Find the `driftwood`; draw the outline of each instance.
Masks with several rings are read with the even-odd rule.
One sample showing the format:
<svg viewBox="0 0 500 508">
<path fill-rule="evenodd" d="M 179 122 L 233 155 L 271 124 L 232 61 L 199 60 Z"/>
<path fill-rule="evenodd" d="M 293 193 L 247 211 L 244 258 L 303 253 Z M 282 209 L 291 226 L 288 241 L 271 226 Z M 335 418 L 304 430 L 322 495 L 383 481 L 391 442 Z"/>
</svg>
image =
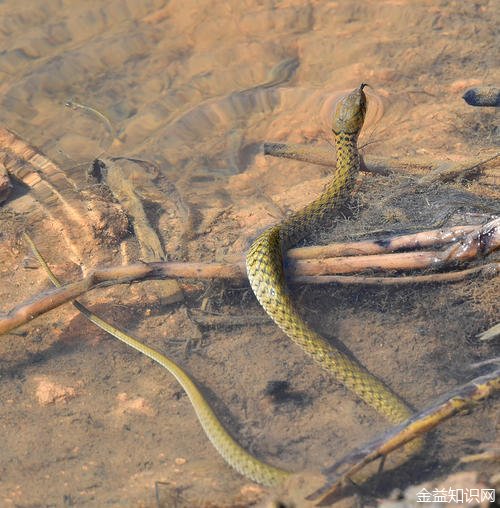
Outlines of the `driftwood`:
<svg viewBox="0 0 500 508">
<path fill-rule="evenodd" d="M 68 257 L 77 264 L 83 264 L 83 257 L 82 247 L 93 241 L 94 235 L 92 228 L 92 221 L 87 205 L 65 172 L 36 148 L 25 141 L 15 133 L 0 126 L 0 160 L 9 175 L 16 181 L 20 182 L 29 188 L 30 208 L 35 209 L 40 208 L 47 219 L 47 227 L 56 229 L 63 238 L 68 250 Z"/>
<path fill-rule="evenodd" d="M 309 283 L 341 282 L 346 283 L 376 283 L 383 278 L 364 277 L 356 279 L 340 275 L 358 273 L 368 270 L 389 271 L 428 269 L 443 269 L 484 257 L 500 247 L 500 219 L 495 219 L 469 233 L 442 251 L 425 251 L 390 253 L 375 255 L 349 256 L 319 259 L 288 259 L 287 270 L 292 282 Z M 217 278 L 243 280 L 247 277 L 244 260 L 232 263 L 186 263 L 164 262 L 139 263 L 130 265 L 92 270 L 81 280 L 61 287 L 22 304 L 6 314 L 0 316 L 0 335 L 26 323 L 38 316 L 95 288 L 117 284 L 150 279 L 181 278 L 212 279 Z M 484 273 L 495 275 L 500 267 L 500 263 L 491 263 L 485 267 L 463 270 L 458 279 Z M 440 280 L 457 280 L 456 271 L 444 274 L 423 275 L 423 282 L 436 282 Z M 412 282 L 418 281 L 414 274 Z"/>
</svg>

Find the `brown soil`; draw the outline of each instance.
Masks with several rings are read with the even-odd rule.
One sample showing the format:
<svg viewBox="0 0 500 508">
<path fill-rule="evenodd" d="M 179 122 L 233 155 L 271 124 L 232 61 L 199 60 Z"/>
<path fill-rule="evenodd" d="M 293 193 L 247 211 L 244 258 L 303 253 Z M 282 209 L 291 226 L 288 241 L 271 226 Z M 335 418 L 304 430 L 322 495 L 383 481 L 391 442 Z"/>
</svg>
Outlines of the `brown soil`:
<svg viewBox="0 0 500 508">
<path fill-rule="evenodd" d="M 481 154 L 486 158 L 499 150 L 498 112 L 468 106 L 460 97 L 468 86 L 499 83 L 495 29 L 496 3 L 407 0 L 315 2 L 288 0 L 282 2 L 148 1 L 6 1 L 0 4 L 0 124 L 18 133 L 62 167 L 80 191 L 90 191 L 84 175 L 91 161 L 99 155 L 143 158 L 160 168 L 153 184 L 167 197 L 164 205 L 138 190 L 149 219 L 170 259 L 212 261 L 244 250 L 256 233 L 317 194 L 327 178 L 327 168 L 262 156 L 262 141 L 330 143 L 329 124 L 334 101 L 342 92 L 366 81 L 371 85 L 368 121 L 360 141 L 365 153 L 390 157 L 409 156 L 459 161 Z M 156 365 L 103 334 L 67 305 L 0 339 L 0 506 L 26 507 L 65 506 L 156 506 L 154 484 L 159 481 L 160 506 L 248 506 L 266 493 L 230 469 L 207 441 L 184 394 L 171 376 Z M 179 362 L 192 374 L 238 442 L 262 459 L 295 471 L 320 469 L 385 429 L 387 423 L 318 368 L 271 323 L 244 327 L 202 327 L 191 320 L 188 309 L 204 306 L 221 314 L 261 314 L 249 288 L 189 281 L 183 303 L 169 304 L 160 296 L 148 299 L 148 282 L 136 288 L 119 287 L 92 293 L 85 300 L 94 310 Z M 478 374 L 468 366 L 499 354 L 494 344 L 480 343 L 474 337 L 499 320 L 497 280 L 487 280 L 447 285 L 381 288 L 337 287 L 292 289 L 311 325 L 334 341 L 341 340 L 356 357 L 416 408 Z M 414 175 L 391 177 L 365 175 L 350 217 L 314 241 L 354 238 L 374 230 L 403 231 L 444 224 L 481 223 L 498 210 L 498 165 L 468 180 L 416 187 Z M 0 211 L 0 304 L 3 312 L 50 286 L 19 237 L 26 227 L 59 276 L 67 281 L 78 275 L 78 267 L 68 261 L 64 239 L 40 217 L 16 213 L 9 200 Z M 370 499 L 451 472 L 460 457 L 498 439 L 498 401 L 493 400 L 443 425 L 429 437 L 425 450 L 395 474 L 387 474 L 362 492 Z M 85 247 L 85 268 L 129 259 L 113 241 Z M 63 107 L 69 98 L 93 107 L 109 118 L 118 135 L 113 141 L 106 124 L 90 112 Z M 282 60 L 296 58 L 300 66 L 284 78 L 269 72 Z M 144 178 L 152 193 L 150 173 Z"/>
</svg>

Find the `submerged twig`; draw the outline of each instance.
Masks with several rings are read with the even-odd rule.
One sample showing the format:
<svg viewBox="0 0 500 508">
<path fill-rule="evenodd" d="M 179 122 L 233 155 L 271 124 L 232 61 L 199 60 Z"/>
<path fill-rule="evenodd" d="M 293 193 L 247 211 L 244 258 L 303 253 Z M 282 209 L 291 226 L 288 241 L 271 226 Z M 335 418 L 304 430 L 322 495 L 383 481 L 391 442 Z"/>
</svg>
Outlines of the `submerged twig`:
<svg viewBox="0 0 500 508">
<path fill-rule="evenodd" d="M 0 336 L 69 301 L 97 288 L 120 284 L 126 284 L 154 279 L 163 279 L 171 277 L 200 278 L 210 279 L 221 278 L 232 280 L 244 280 L 245 276 L 243 263 L 231 265 L 218 264 L 158 262 L 154 263 L 143 263 L 113 267 L 91 271 L 81 280 L 50 291 L 23 303 L 6 313 L 0 313 Z M 449 282 L 462 280 L 472 276 L 496 276 L 500 270 L 500 263 L 490 263 L 480 267 L 453 272 L 415 276 L 394 277 L 313 275 L 300 275 L 301 265 L 296 265 L 290 282 L 304 284 L 325 284 L 329 283 L 350 284 L 369 284 L 390 285 L 422 282 L 423 283 Z"/>
<path fill-rule="evenodd" d="M 67 100 L 64 105 L 69 108 L 75 111 L 80 110 L 97 118 L 104 124 L 107 131 L 111 138 L 111 143 L 116 137 L 116 130 L 107 116 L 102 113 L 96 109 L 90 106 L 83 104 L 77 102 L 73 100 Z"/>
<path fill-rule="evenodd" d="M 481 452 L 473 454 L 466 455 L 460 458 L 459 463 L 469 463 L 483 461 L 491 461 L 500 462 L 500 443 L 482 443 L 480 449 L 481 447 Z"/>
<path fill-rule="evenodd" d="M 348 285 L 368 285 L 389 286 L 413 284 L 424 284 L 445 283 L 462 281 L 470 278 L 483 277 L 492 278 L 500 273 L 500 263 L 495 262 L 463 270 L 440 273 L 433 273 L 422 275 L 373 276 L 334 275 L 304 276 L 297 276 L 290 282 L 301 284 L 313 284 L 317 285 L 334 283 Z"/>
<path fill-rule="evenodd" d="M 95 270 L 90 272 L 81 280 L 56 289 L 33 300 L 17 307 L 9 313 L 0 315 L 0 335 L 4 334 L 65 303 L 74 299 L 95 288 L 124 283 L 129 283 L 133 281 L 144 279 L 149 275 L 153 273 L 153 269 L 145 264 L 140 263 L 132 265 L 112 267 L 104 270 Z"/>
<path fill-rule="evenodd" d="M 307 500 L 319 502 L 335 494 L 348 479 L 369 463 L 387 455 L 412 440 L 431 430 L 444 421 L 472 406 L 476 402 L 483 400 L 500 390 L 500 367 L 492 372 L 476 378 L 443 396 L 423 411 L 419 412 L 387 433 L 349 454 L 332 466 L 321 471 L 327 478 L 326 484 L 307 497 Z"/>
<path fill-rule="evenodd" d="M 242 314 L 238 315 L 226 314 L 220 314 L 212 313 L 198 309 L 190 309 L 189 313 L 191 317 L 197 324 L 208 327 L 212 327 L 225 326 L 230 327 L 243 326 L 256 325 L 270 322 L 270 318 L 265 314 L 254 315 Z"/>
<path fill-rule="evenodd" d="M 367 155 L 362 158 L 361 170 L 377 174 L 388 175 L 392 173 L 405 173 L 405 169 L 410 168 L 429 172 L 417 182 L 421 184 L 428 184 L 436 181 L 447 182 L 477 170 L 483 165 L 499 157 L 500 153 L 495 155 L 485 158 L 476 158 L 466 161 L 442 161 L 431 159 L 425 160 L 406 157 L 402 158 L 392 159 Z M 264 142 L 264 154 L 276 157 L 287 158 L 329 167 L 336 167 L 336 155 L 332 147 L 322 147 L 300 144 L 289 144 L 274 142 Z"/>
<path fill-rule="evenodd" d="M 333 147 L 324 147 L 300 144 L 290 144 L 275 142 L 264 142 L 264 154 L 276 157 L 287 158 L 305 162 L 334 168 L 336 164 L 336 154 Z M 361 170 L 378 174 L 387 175 L 393 172 L 401 172 L 403 167 L 410 164 L 402 163 L 395 159 L 390 159 L 372 156 L 368 156 L 362 159 Z M 411 165 L 422 166 L 421 162 L 411 160 Z M 423 165 L 427 168 L 429 166 Z"/>
</svg>

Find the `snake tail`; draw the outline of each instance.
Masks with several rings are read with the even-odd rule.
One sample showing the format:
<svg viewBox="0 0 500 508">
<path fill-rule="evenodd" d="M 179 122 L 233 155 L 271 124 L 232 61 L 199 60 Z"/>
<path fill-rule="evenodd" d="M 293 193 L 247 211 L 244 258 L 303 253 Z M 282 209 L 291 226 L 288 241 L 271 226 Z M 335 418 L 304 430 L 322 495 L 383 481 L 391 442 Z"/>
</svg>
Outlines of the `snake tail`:
<svg viewBox="0 0 500 508">
<path fill-rule="evenodd" d="M 187 372 L 171 359 L 112 325 L 95 314 L 75 299 L 72 304 L 91 322 L 128 346 L 145 355 L 164 368 L 176 379 L 188 396 L 204 432 L 212 444 L 225 461 L 242 475 L 260 484 L 271 487 L 279 485 L 292 474 L 291 473 L 258 460 L 237 443 L 219 420 L 206 399 Z M 52 282 L 57 287 L 61 287 L 61 283 L 52 271 L 29 235 L 25 232 L 24 236 L 34 254 Z"/>
</svg>

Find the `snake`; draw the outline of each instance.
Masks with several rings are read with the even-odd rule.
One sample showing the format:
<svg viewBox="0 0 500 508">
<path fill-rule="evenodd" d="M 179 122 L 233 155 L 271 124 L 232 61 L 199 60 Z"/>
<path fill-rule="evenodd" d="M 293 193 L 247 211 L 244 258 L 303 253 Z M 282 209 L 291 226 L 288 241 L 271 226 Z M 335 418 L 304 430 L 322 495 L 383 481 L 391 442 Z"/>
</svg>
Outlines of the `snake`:
<svg viewBox="0 0 500 508">
<path fill-rule="evenodd" d="M 323 192 L 308 205 L 292 214 L 282 222 L 265 230 L 252 244 L 246 256 L 247 275 L 254 293 L 261 306 L 284 333 L 323 368 L 332 373 L 337 380 L 394 424 L 404 421 L 412 412 L 408 406 L 382 382 L 355 360 L 331 344 L 307 325 L 293 302 L 286 284 L 284 258 L 286 250 L 323 226 L 344 206 L 351 195 L 360 167 L 360 157 L 357 142 L 365 118 L 367 101 L 363 88 L 367 85 L 363 83 L 338 102 L 335 110 L 332 127 L 337 155 L 336 170 Z"/>
<path fill-rule="evenodd" d="M 253 291 L 265 311 L 285 334 L 345 386 L 387 418 L 392 423 L 400 423 L 408 418 L 412 413 L 411 409 L 380 380 L 370 373 L 355 360 L 331 345 L 328 341 L 310 328 L 301 317 L 289 294 L 285 278 L 284 261 L 286 250 L 307 236 L 330 219 L 346 202 L 351 195 L 360 166 L 360 157 L 357 146 L 357 140 L 364 121 L 366 110 L 364 83 L 338 102 L 335 112 L 332 127 L 337 151 L 337 166 L 332 178 L 321 195 L 304 208 L 296 212 L 280 223 L 266 230 L 254 240 L 246 256 L 247 274 Z M 170 372 L 180 384 L 188 396 L 206 436 L 226 462 L 242 475 L 265 486 L 276 487 L 289 478 L 294 473 L 263 462 L 244 449 L 231 435 L 222 424 L 206 399 L 187 372 L 171 359 L 127 334 L 98 317 L 77 301 L 73 301 L 76 308 L 95 324 L 129 346 L 147 356 Z M 30 238 L 25 236 L 36 256 L 56 287 L 61 284 L 54 275 Z"/>
</svg>

